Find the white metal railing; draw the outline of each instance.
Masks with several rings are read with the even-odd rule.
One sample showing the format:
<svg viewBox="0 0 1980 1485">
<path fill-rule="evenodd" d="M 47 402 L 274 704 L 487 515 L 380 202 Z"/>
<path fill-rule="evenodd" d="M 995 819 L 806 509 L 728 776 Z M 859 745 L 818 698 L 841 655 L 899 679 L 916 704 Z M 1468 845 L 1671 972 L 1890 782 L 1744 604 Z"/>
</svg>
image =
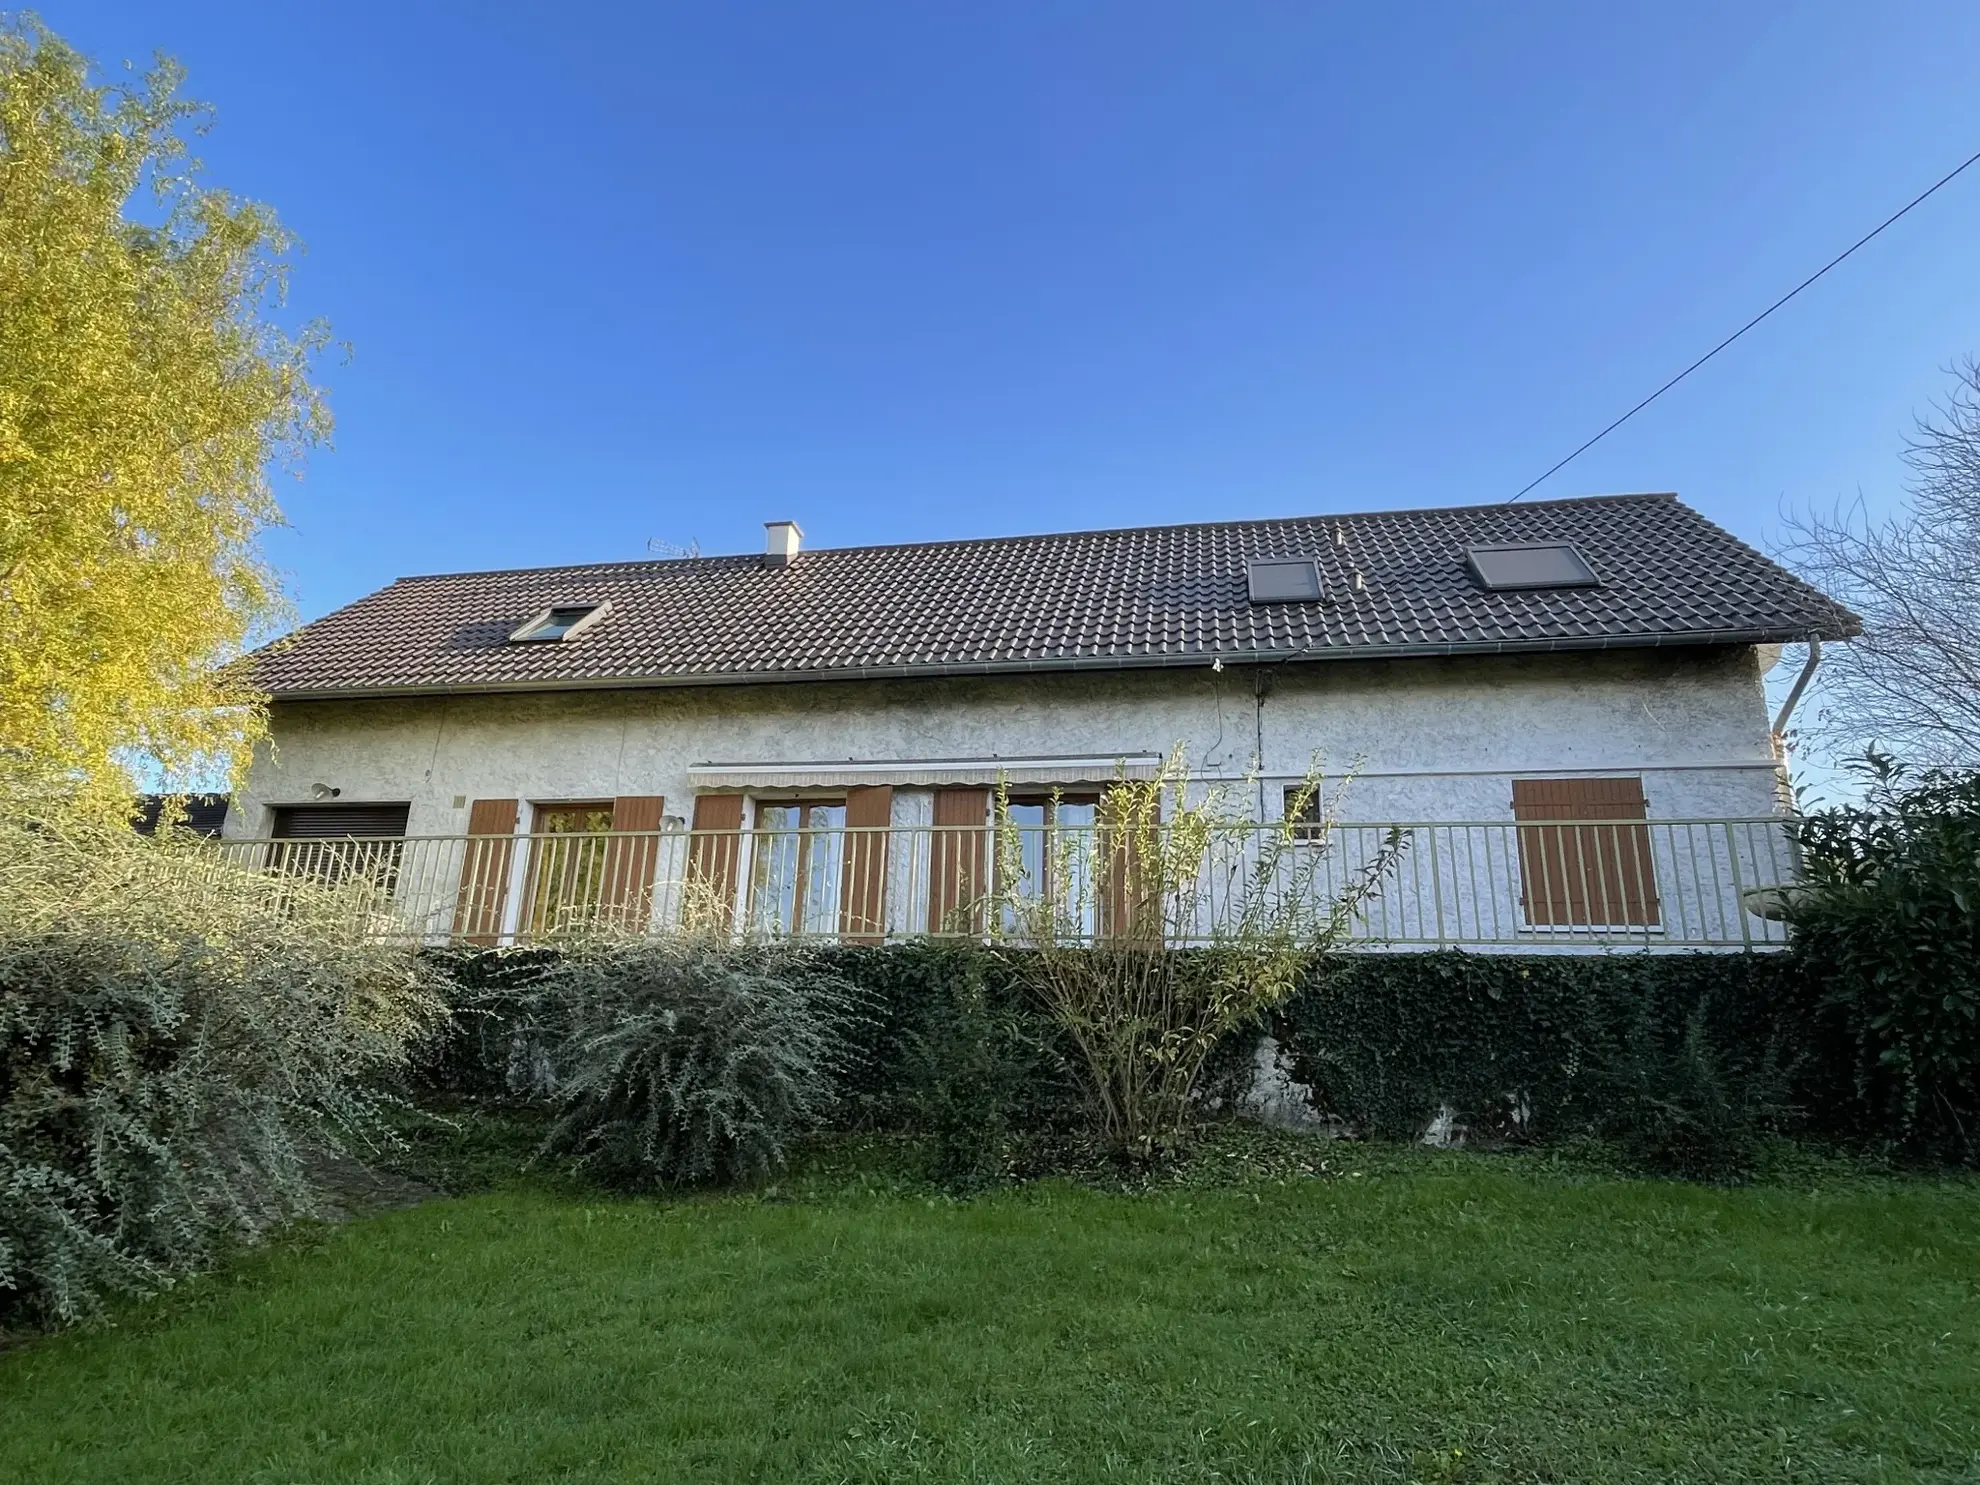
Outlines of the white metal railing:
<svg viewBox="0 0 1980 1485">
<path fill-rule="evenodd" d="M 384 938 L 428 943 L 530 944 L 601 920 L 639 933 L 666 934 L 696 925 L 858 944 L 939 934 L 996 937 L 1000 927 L 986 900 L 1013 860 L 1086 860 L 1088 873 L 1106 873 L 1110 847 L 1104 828 L 1057 830 L 1051 851 L 990 827 L 833 827 L 784 830 L 216 841 L 216 867 L 370 884 L 377 889 L 361 931 Z M 1616 947 L 1684 949 L 1776 947 L 1785 942 L 1785 926 L 1753 910 L 1799 876 L 1793 820 L 1766 817 L 1710 820 L 1344 823 L 1276 855 L 1268 846 L 1272 824 L 1226 844 L 1164 905 L 1170 940 L 1201 943 L 1238 913 L 1250 893 L 1300 891 L 1331 900 L 1398 832 L 1403 848 L 1395 867 L 1355 917 L 1351 934 L 1357 947 L 1509 949 L 1544 952 Z M 1071 917 L 1098 938 L 1109 933 L 1103 881 L 1091 912 Z M 1071 890 L 1053 882 L 1029 890 Z"/>
</svg>

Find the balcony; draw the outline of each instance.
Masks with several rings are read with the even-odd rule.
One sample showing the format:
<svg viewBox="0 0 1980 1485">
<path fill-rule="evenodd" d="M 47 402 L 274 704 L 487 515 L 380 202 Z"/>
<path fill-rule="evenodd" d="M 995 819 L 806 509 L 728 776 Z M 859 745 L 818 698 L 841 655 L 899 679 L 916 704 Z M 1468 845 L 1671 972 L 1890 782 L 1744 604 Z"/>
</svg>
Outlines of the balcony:
<svg viewBox="0 0 1980 1485">
<path fill-rule="evenodd" d="M 1065 933 L 1103 941 L 1122 932 L 1120 843 L 1085 817 L 994 826 L 847 828 L 839 811 L 787 808 L 750 830 L 214 841 L 215 866 L 372 887 L 354 894 L 353 931 L 390 941 L 501 946 L 548 942 L 598 925 L 651 936 L 701 930 L 867 945 L 939 936 L 999 939 L 1009 924 L 997 905 L 1013 890 L 1059 898 Z M 1799 879 L 1792 820 L 1763 817 L 1739 819 L 1342 823 L 1274 852 L 1279 824 L 1258 825 L 1215 843 L 1189 881 L 1169 890 L 1158 907 L 1164 941 L 1180 946 L 1210 942 L 1263 894 L 1305 893 L 1324 903 L 1395 839 L 1401 846 L 1393 869 L 1349 924 L 1351 946 L 1367 950 L 1449 948 L 1534 952 L 1779 948 L 1785 925 L 1756 911 Z"/>
</svg>

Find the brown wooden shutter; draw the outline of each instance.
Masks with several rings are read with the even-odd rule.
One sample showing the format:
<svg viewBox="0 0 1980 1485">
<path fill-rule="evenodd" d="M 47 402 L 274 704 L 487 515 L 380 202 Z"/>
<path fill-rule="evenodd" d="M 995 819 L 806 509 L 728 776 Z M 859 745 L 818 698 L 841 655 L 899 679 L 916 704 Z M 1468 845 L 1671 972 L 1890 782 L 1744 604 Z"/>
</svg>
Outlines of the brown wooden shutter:
<svg viewBox="0 0 1980 1485">
<path fill-rule="evenodd" d="M 974 933 L 981 931 L 980 900 L 985 889 L 989 802 L 989 790 L 982 788 L 942 788 L 934 792 L 930 860 L 930 897 L 929 930 L 933 934 Z"/>
<path fill-rule="evenodd" d="M 1100 931 L 1103 936 L 1160 942 L 1163 932 L 1163 903 L 1158 899 L 1159 883 L 1143 875 L 1142 862 L 1160 850 L 1160 799 L 1150 799 L 1145 814 L 1136 808 L 1139 801 L 1126 791 L 1148 786 L 1130 784 L 1111 789 L 1102 799 L 1097 813 L 1102 844 L 1100 910 Z"/>
<path fill-rule="evenodd" d="M 876 944 L 884 941 L 886 933 L 886 897 L 889 837 L 893 787 L 884 785 L 848 788 L 844 816 L 846 830 L 841 891 L 841 939 L 848 943 Z"/>
<path fill-rule="evenodd" d="M 1539 821 L 1645 821 L 1648 812 L 1640 780 L 1635 778 L 1514 780 L 1513 811 L 1519 823 L 1518 839 L 1523 905 L 1528 923 L 1534 926 L 1656 926 L 1661 922 L 1649 828 L 1642 824 L 1542 825 Z"/>
<path fill-rule="evenodd" d="M 692 821 L 688 869 L 689 897 L 682 910 L 687 924 L 726 931 L 732 922 L 739 870 L 743 796 L 735 794 L 704 794 L 696 797 Z"/>
<path fill-rule="evenodd" d="M 659 833 L 664 812 L 665 796 L 620 796 L 614 800 L 610 829 L 617 834 L 607 842 L 601 893 L 601 913 L 605 920 L 630 931 L 639 932 L 649 928 L 653 899 L 653 890 L 660 849 Z"/>
<path fill-rule="evenodd" d="M 485 946 L 497 943 L 500 937 L 515 847 L 514 833 L 519 816 L 518 799 L 486 799 L 474 801 L 470 809 L 455 918 L 455 934 L 468 942 Z"/>
</svg>

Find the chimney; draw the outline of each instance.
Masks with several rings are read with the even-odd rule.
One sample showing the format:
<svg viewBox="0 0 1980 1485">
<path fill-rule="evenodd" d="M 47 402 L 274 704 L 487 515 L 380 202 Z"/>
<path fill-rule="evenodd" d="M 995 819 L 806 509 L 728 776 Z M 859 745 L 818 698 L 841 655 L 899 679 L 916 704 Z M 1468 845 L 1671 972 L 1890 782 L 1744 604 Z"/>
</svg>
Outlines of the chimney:
<svg viewBox="0 0 1980 1485">
<path fill-rule="evenodd" d="M 794 521 L 773 521 L 764 523 L 767 534 L 766 565 L 773 567 L 787 567 L 799 551 L 803 532 Z"/>
</svg>

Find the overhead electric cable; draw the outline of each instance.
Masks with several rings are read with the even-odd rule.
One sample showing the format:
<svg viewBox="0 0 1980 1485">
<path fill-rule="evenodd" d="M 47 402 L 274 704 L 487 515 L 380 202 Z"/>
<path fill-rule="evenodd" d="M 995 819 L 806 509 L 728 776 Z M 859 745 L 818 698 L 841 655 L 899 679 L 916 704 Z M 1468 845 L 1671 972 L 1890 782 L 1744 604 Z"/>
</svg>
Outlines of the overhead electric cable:
<svg viewBox="0 0 1980 1485">
<path fill-rule="evenodd" d="M 1722 352 L 1980 160 L 1980 152 L 1976 152 L 1745 324 L 1505 501 L 1510 504 L 1537 487 Z"/>
</svg>

